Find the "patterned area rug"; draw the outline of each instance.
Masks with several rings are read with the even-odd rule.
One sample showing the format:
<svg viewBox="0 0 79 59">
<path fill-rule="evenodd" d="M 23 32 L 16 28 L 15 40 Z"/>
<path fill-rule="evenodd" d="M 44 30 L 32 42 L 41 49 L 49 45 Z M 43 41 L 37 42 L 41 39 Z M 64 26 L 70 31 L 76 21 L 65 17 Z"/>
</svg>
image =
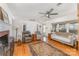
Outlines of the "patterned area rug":
<svg viewBox="0 0 79 59">
<path fill-rule="evenodd" d="M 31 51 L 34 57 L 35 56 L 68 56 L 68 55 L 54 47 L 47 43 L 40 41 L 39 42 L 31 43 L 29 45 Z"/>
</svg>

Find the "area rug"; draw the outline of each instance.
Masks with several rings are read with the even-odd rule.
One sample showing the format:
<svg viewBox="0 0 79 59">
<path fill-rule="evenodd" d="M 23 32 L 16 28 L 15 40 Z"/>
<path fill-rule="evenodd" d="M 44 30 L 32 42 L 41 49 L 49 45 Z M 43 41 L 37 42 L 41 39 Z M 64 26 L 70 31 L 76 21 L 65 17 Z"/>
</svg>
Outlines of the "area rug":
<svg viewBox="0 0 79 59">
<path fill-rule="evenodd" d="M 29 44 L 30 50 L 33 56 L 69 56 L 67 54 L 58 49 L 54 47 L 49 44 L 42 41 L 37 41 L 39 42 L 31 43 Z"/>
</svg>

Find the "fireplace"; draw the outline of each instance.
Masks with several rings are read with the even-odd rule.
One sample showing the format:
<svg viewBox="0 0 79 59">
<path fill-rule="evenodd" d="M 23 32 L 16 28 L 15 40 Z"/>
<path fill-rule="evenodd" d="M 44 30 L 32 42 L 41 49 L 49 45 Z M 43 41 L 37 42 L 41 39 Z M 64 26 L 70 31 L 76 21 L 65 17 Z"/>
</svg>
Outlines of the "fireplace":
<svg viewBox="0 0 79 59">
<path fill-rule="evenodd" d="M 8 51 L 8 39 L 9 31 L 3 31 L 1 32 L 0 33 L 0 56 L 5 56 L 9 54 L 7 51 Z"/>
<path fill-rule="evenodd" d="M 5 35 L 1 37 L 0 38 L 1 43 L 2 41 L 2 45 L 7 46 L 8 46 L 8 34 Z"/>
<path fill-rule="evenodd" d="M 2 31 L 4 32 L 0 32 L 0 44 L 1 42 L 3 46 L 8 46 L 8 31 Z"/>
</svg>

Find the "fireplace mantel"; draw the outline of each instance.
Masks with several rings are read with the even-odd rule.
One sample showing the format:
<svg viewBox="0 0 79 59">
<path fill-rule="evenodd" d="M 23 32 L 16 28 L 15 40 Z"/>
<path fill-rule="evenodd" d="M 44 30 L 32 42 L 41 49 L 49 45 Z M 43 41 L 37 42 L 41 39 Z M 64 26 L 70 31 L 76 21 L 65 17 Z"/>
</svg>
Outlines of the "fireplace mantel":
<svg viewBox="0 0 79 59">
<path fill-rule="evenodd" d="M 5 36 L 3 35 L 9 34 L 9 31 L 1 31 L 0 33 L 0 37 Z"/>
</svg>

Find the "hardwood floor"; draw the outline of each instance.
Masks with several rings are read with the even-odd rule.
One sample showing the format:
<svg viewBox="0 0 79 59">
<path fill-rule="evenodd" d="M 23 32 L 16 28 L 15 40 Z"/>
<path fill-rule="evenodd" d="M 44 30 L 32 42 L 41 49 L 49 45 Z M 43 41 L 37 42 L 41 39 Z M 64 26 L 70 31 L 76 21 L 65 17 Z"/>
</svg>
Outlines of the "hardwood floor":
<svg viewBox="0 0 79 59">
<path fill-rule="evenodd" d="M 79 51 L 74 48 L 71 47 L 63 44 L 59 42 L 53 40 L 49 40 L 48 43 L 57 48 L 71 56 L 79 56 Z"/>
<path fill-rule="evenodd" d="M 22 44 L 18 46 L 16 42 L 15 44 L 14 48 L 14 52 L 13 55 L 16 56 L 31 56 L 32 55 L 29 48 L 28 44 Z"/>
<path fill-rule="evenodd" d="M 68 55 L 75 56 L 79 56 L 79 51 L 71 47 L 60 43 L 56 41 L 50 40 L 48 40 L 48 43 L 52 45 L 53 46 L 54 46 L 59 49 L 68 54 Z M 15 43 L 14 51 L 13 55 L 16 56 L 32 56 L 31 51 L 30 53 L 30 49 L 27 42 L 26 44 L 22 44 L 19 46 L 16 44 Z"/>
</svg>

